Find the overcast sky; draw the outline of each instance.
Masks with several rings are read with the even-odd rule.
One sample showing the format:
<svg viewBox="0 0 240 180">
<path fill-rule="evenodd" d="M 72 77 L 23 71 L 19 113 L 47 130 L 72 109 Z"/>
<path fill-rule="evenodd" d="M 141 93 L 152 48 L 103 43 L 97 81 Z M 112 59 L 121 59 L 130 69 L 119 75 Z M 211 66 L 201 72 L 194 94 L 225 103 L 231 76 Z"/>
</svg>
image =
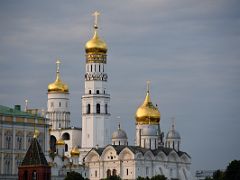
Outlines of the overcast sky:
<svg viewBox="0 0 240 180">
<path fill-rule="evenodd" d="M 119 115 L 123 129 L 128 133 L 130 144 L 134 143 L 135 127 L 135 111 L 144 99 L 146 91 L 146 81 L 151 80 L 151 98 L 154 104 L 158 104 L 161 115 L 161 128 L 166 134 L 170 127 L 172 117 L 176 117 L 176 129 L 180 132 L 182 140 L 181 149 L 192 156 L 192 169 L 221 169 L 226 167 L 229 161 L 240 158 L 240 32 L 240 2 L 236 0 L 203 0 L 199 1 L 189 0 L 152 0 L 106 1 L 65 1 L 61 0 L 49 1 L 0 0 L 0 104 L 12 107 L 16 104 L 24 105 L 24 100 L 29 99 L 30 108 L 46 109 L 47 95 L 47 85 L 55 80 L 55 63 L 57 56 L 62 60 L 61 69 L 62 80 L 68 84 L 70 88 L 71 117 L 72 125 L 81 127 L 81 99 L 84 89 L 85 54 L 84 49 L 85 43 L 92 37 L 93 31 L 92 27 L 93 21 L 92 13 L 96 10 L 101 12 L 99 35 L 108 44 L 108 63 L 109 89 L 111 96 L 111 110 L 113 126 L 116 127 Z"/>
</svg>

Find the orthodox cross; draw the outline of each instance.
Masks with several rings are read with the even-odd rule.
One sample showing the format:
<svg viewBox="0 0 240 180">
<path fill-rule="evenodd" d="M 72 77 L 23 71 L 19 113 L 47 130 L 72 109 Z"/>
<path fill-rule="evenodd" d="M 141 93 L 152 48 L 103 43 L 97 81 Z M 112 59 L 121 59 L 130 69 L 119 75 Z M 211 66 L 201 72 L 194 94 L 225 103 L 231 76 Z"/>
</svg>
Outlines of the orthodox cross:
<svg viewBox="0 0 240 180">
<path fill-rule="evenodd" d="M 58 58 L 56 62 L 57 68 L 57 73 L 59 73 L 60 66 L 60 62 L 61 63 L 59 59 Z"/>
<path fill-rule="evenodd" d="M 150 81 L 148 79 L 147 84 L 147 92 L 149 92 L 150 86 Z"/>
<path fill-rule="evenodd" d="M 172 130 L 176 129 L 175 128 L 176 119 L 175 116 L 171 118 L 172 120 Z"/>
<path fill-rule="evenodd" d="M 94 27 L 97 28 L 98 26 L 97 27 L 98 21 L 98 16 L 100 16 L 100 13 L 96 11 L 91 15 L 93 15 L 95 19 L 94 20 Z"/>
</svg>

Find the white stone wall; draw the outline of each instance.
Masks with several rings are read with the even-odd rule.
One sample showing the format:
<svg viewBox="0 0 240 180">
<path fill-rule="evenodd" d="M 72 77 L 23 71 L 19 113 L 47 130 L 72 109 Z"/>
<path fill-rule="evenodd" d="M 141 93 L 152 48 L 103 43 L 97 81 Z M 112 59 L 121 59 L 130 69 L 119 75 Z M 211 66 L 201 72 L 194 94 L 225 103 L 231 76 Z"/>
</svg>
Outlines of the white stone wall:
<svg viewBox="0 0 240 180">
<path fill-rule="evenodd" d="M 106 178 L 108 170 L 112 173 L 115 168 L 117 176 L 118 175 L 123 179 L 136 179 L 138 176 L 151 178 L 152 176 L 161 175 L 165 175 L 168 179 L 175 178 L 182 180 L 191 180 L 192 178 L 190 171 L 190 158 L 184 153 L 180 158 L 177 153 L 173 150 L 167 155 L 161 151 L 156 155 L 154 156 L 151 151 L 148 151 L 143 154 L 140 152 L 136 154 L 132 154 L 134 153 L 126 147 L 118 154 L 112 146 L 108 146 L 102 151 L 101 157 L 94 149 L 87 155 L 85 159 L 86 167 L 89 171 L 89 176 L 88 174 L 89 179 L 97 179 Z"/>
<path fill-rule="evenodd" d="M 62 136 L 66 133 L 68 133 L 70 138 L 69 140 L 64 140 L 65 144 L 67 144 L 68 147 L 68 151 L 65 151 L 65 156 L 70 157 L 70 152 L 72 148 L 77 147 L 81 147 L 82 134 L 82 130 L 81 129 L 77 129 L 71 128 L 73 129 L 69 128 L 71 129 L 64 129 L 54 130 L 50 131 L 50 135 L 53 135 L 57 140 L 64 137 Z"/>
<path fill-rule="evenodd" d="M 69 102 L 69 94 L 67 93 L 63 93 L 52 92 L 48 93 L 48 100 L 47 105 L 48 109 L 47 114 L 47 118 L 49 118 L 52 126 L 51 128 L 54 130 L 58 129 L 59 128 L 68 128 L 70 125 L 70 121 Z"/>
</svg>

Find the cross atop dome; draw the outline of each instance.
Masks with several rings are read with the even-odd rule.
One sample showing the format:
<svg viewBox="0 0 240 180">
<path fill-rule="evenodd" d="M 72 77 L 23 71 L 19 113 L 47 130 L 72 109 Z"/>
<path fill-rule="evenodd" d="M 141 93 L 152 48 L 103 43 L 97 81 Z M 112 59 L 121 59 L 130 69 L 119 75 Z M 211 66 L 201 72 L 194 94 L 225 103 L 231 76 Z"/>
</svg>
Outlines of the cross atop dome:
<svg viewBox="0 0 240 180">
<path fill-rule="evenodd" d="M 150 80 L 145 81 L 147 82 L 147 92 L 149 92 L 150 88 Z"/>
<path fill-rule="evenodd" d="M 100 13 L 97 11 L 96 11 L 92 14 L 94 17 L 94 28 L 97 29 L 98 27 L 98 16 L 100 16 Z"/>
<path fill-rule="evenodd" d="M 57 73 L 61 72 L 58 70 L 60 70 L 60 66 L 61 62 L 58 58 L 56 62 L 57 69 Z"/>
</svg>

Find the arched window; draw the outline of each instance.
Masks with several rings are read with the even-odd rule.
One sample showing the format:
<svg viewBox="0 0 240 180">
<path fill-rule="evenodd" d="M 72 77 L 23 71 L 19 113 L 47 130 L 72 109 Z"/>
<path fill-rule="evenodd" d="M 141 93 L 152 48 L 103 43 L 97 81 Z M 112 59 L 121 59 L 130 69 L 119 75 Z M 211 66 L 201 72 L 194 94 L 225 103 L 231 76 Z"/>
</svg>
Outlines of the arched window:
<svg viewBox="0 0 240 180">
<path fill-rule="evenodd" d="M 91 110 L 90 109 L 90 104 L 88 104 L 87 107 L 87 112 L 85 113 L 90 114 Z"/>
<path fill-rule="evenodd" d="M 99 66 L 99 73 L 101 71 L 100 67 L 100 63 Z"/>
<path fill-rule="evenodd" d="M 100 91 L 98 90 L 96 90 L 96 94 L 100 94 Z"/>
<path fill-rule="evenodd" d="M 12 139 L 12 132 L 8 131 L 5 133 L 5 148 L 8 149 L 12 149 L 13 140 Z"/>
<path fill-rule="evenodd" d="M 65 144 L 65 152 L 68 152 L 68 146 L 69 145 Z"/>
<path fill-rule="evenodd" d="M 96 106 L 96 113 L 99 114 L 100 114 L 100 106 L 99 102 Z"/>
<path fill-rule="evenodd" d="M 110 177 L 111 175 L 111 170 L 109 168 L 107 171 L 107 177 Z"/>
<path fill-rule="evenodd" d="M 62 139 L 65 140 L 70 140 L 70 136 L 69 133 L 65 132 L 62 136 Z"/>
<path fill-rule="evenodd" d="M 117 174 L 117 170 L 115 169 L 113 169 L 112 174 L 112 176 L 116 176 Z"/>
<path fill-rule="evenodd" d="M 37 175 L 36 171 L 33 171 L 32 176 L 32 180 L 37 180 Z"/>
<path fill-rule="evenodd" d="M 50 149 L 52 152 L 56 152 L 56 137 L 52 135 L 50 137 Z"/>
<path fill-rule="evenodd" d="M 94 69 L 95 71 L 96 73 L 96 63 Z"/>
<path fill-rule="evenodd" d="M 12 172 L 12 167 L 11 169 L 12 163 L 12 156 L 11 158 L 10 154 L 6 154 L 4 157 L 4 167 L 3 165 L 4 174 L 11 174 Z"/>
<path fill-rule="evenodd" d="M 89 90 L 89 94 L 91 94 L 91 90 Z"/>
<path fill-rule="evenodd" d="M 104 71 L 104 64 L 103 66 L 103 73 Z"/>
<path fill-rule="evenodd" d="M 61 107 L 61 102 L 59 102 L 59 107 Z"/>
<path fill-rule="evenodd" d="M 22 145 L 22 139 L 24 138 L 20 137 L 17 137 L 17 149 L 21 150 L 23 146 Z"/>
<path fill-rule="evenodd" d="M 126 170 L 126 175 L 128 175 L 128 167 Z"/>
<path fill-rule="evenodd" d="M 109 105 L 105 104 L 105 114 L 108 114 L 108 106 Z"/>
<path fill-rule="evenodd" d="M 91 66 L 91 73 L 92 71 L 92 64 Z"/>
</svg>

